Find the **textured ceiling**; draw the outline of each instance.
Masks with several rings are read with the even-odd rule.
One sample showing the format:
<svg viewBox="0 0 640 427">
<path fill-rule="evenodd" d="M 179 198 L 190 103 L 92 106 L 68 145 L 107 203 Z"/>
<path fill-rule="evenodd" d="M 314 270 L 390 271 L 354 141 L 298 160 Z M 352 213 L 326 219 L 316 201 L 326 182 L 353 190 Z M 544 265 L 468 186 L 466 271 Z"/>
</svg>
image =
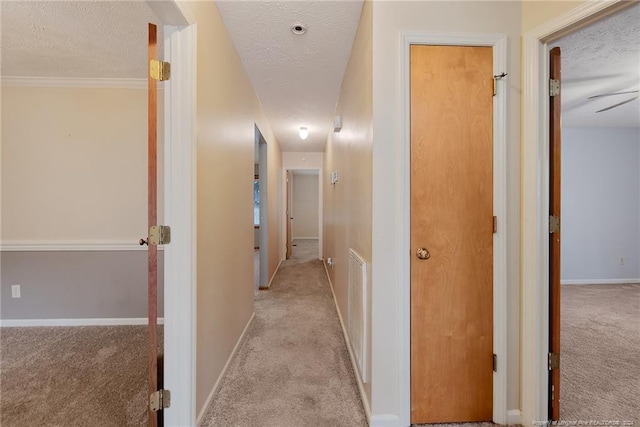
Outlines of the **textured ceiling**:
<svg viewBox="0 0 640 427">
<path fill-rule="evenodd" d="M 262 104 L 266 115 L 283 151 L 323 151 L 328 132 L 333 130 L 332 119 L 340 88 L 358 25 L 363 1 L 229 1 L 216 3 Z M 290 29 L 291 25 L 298 22 L 306 25 L 307 32 L 300 36 L 293 34 Z M 302 142 L 297 132 L 302 125 L 309 129 L 309 138 Z"/>
<path fill-rule="evenodd" d="M 1 45 L 2 63 L 1 72 L 3 76 L 77 77 L 140 78 L 146 77 L 148 22 L 160 22 L 145 1 L 10 1 L 2 0 L 0 4 L 1 22 Z M 162 40 L 161 25 L 157 39 Z"/>
<path fill-rule="evenodd" d="M 634 94 L 611 96 L 589 100 L 588 97 L 605 93 L 627 91 L 640 89 L 640 3 L 613 14 L 552 43 L 551 46 L 560 46 L 562 58 L 562 103 L 563 125 L 570 127 L 640 127 L 640 99 L 631 102 L 608 111 L 596 113 L 596 111 L 631 98 Z"/>
</svg>

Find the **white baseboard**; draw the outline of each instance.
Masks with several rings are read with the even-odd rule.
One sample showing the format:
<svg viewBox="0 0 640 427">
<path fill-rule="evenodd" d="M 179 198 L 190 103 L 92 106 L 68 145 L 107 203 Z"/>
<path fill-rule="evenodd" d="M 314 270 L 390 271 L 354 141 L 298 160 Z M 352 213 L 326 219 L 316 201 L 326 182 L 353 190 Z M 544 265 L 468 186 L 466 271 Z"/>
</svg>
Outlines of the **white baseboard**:
<svg viewBox="0 0 640 427">
<path fill-rule="evenodd" d="M 360 375 L 358 365 L 354 355 L 352 351 L 349 339 L 339 308 L 332 282 L 327 269 L 327 264 L 323 262 L 324 267 L 328 282 L 329 282 L 336 310 L 340 323 L 348 352 L 349 356 L 355 375 L 362 402 L 365 410 L 365 414 L 368 422 L 371 423 L 371 411 Z"/>
<path fill-rule="evenodd" d="M 640 283 L 640 278 L 636 278 L 634 279 L 579 279 L 561 280 L 561 285 L 580 285 L 603 284 L 633 284 Z"/>
<path fill-rule="evenodd" d="M 132 325 L 144 325 L 148 324 L 148 318 L 76 318 L 74 319 L 0 319 L 0 326 L 5 327 L 38 327 L 61 326 L 109 326 Z M 164 325 L 164 318 L 160 317 L 156 321 L 160 325 Z"/>
<path fill-rule="evenodd" d="M 522 423 L 522 418 L 521 411 L 518 409 L 507 410 L 507 417 L 506 421 L 508 425 L 521 425 Z"/>
<path fill-rule="evenodd" d="M 229 367 L 231 362 L 235 356 L 240 346 L 244 340 L 246 333 L 253 321 L 255 316 L 255 311 L 251 316 L 240 336 L 236 343 L 223 368 L 205 401 L 197 417 L 196 421 L 196 425 L 199 426 L 212 400 L 220 385 L 221 381 L 224 377 Z"/>
<path fill-rule="evenodd" d="M 384 414 L 380 415 L 375 415 L 371 418 L 370 423 L 370 427 L 407 427 L 402 425 L 400 419 L 399 415 L 391 414 Z"/>
<path fill-rule="evenodd" d="M 266 287 L 261 287 L 258 289 L 263 290 L 269 289 L 272 283 L 278 272 L 281 265 L 284 260 L 282 259 L 281 259 L 278 264 Z"/>
</svg>

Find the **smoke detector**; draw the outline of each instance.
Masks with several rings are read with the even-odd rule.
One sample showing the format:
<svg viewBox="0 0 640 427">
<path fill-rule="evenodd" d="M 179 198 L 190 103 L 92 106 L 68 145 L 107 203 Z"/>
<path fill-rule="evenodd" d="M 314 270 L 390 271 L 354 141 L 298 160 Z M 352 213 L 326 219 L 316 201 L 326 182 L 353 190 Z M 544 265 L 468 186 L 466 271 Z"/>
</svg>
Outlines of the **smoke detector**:
<svg viewBox="0 0 640 427">
<path fill-rule="evenodd" d="M 295 23 L 290 26 L 292 32 L 297 35 L 301 35 L 305 33 L 307 30 L 306 26 L 304 24 L 300 23 Z"/>
</svg>

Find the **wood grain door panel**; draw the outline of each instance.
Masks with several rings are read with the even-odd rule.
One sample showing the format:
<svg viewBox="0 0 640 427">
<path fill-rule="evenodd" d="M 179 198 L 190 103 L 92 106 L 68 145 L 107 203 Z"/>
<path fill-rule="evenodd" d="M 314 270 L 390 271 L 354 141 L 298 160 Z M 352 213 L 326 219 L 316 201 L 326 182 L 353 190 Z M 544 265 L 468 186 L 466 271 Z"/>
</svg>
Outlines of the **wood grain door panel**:
<svg viewBox="0 0 640 427">
<path fill-rule="evenodd" d="M 550 195 L 549 204 L 550 210 L 549 214 L 560 218 L 561 196 L 560 198 L 561 177 L 561 96 L 559 94 L 550 98 Z M 550 329 L 549 352 L 560 354 L 560 275 L 561 265 L 560 254 L 561 250 L 560 245 L 561 229 L 549 235 L 549 260 L 550 264 L 549 275 Z M 558 420 L 560 416 L 560 367 L 549 371 L 549 419 Z M 550 52 L 550 78 L 560 81 L 561 77 L 561 52 L 559 47 L 555 47 Z"/>
<path fill-rule="evenodd" d="M 415 46 L 411 46 L 411 379 L 412 423 L 437 423 L 471 421 L 491 421 L 493 396 L 493 89 L 492 71 L 493 55 L 491 47 Z M 419 260 L 415 254 L 422 246 L 430 252 L 429 260 Z"/>
</svg>

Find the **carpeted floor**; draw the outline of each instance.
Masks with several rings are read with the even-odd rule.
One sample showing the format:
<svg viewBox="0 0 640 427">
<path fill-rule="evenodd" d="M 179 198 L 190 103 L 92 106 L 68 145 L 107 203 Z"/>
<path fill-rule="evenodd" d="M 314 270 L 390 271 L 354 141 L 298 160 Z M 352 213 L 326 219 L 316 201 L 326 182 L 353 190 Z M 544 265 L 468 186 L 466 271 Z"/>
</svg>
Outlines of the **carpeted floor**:
<svg viewBox="0 0 640 427">
<path fill-rule="evenodd" d="M 147 326 L 91 326 L 87 327 L 38 327 L 0 328 L 0 423 L 3 427 L 48 426 L 139 426 L 147 423 L 146 401 L 147 389 Z M 158 327 L 159 342 L 162 343 L 162 327 Z"/>
<path fill-rule="evenodd" d="M 201 426 L 268 427 L 337 426 L 353 427 L 366 426 L 366 420 L 337 314 L 322 262 L 318 260 L 317 241 L 296 240 L 292 258 L 283 263 L 269 290 L 260 292 L 256 297 L 255 318 L 214 399 L 201 422 Z"/>
<path fill-rule="evenodd" d="M 634 421 L 637 426 L 640 422 L 640 284 L 608 285 L 563 285 L 561 291 L 561 407 L 561 419 L 567 421 L 621 421 Z"/>
</svg>

